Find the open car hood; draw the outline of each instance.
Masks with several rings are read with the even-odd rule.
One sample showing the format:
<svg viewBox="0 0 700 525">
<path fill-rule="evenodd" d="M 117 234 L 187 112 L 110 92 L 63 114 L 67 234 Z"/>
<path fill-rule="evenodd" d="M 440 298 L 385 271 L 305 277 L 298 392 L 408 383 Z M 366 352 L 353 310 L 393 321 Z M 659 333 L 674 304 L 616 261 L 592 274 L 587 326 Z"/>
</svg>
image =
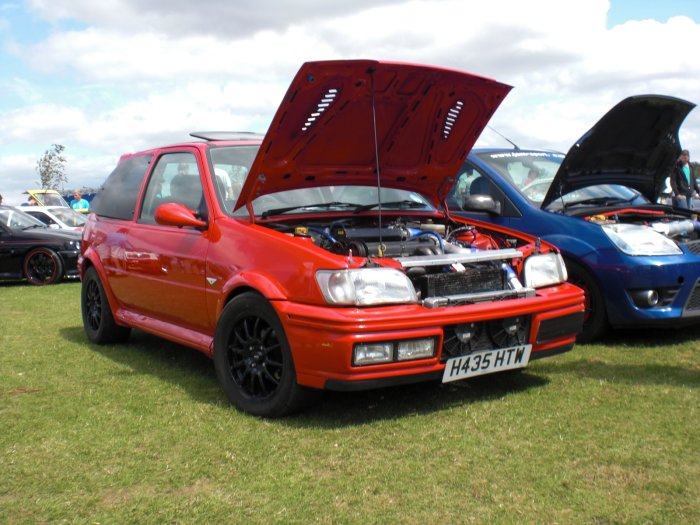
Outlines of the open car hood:
<svg viewBox="0 0 700 525">
<path fill-rule="evenodd" d="M 687 101 L 673 97 L 657 95 L 640 95 L 626 98 L 611 109 L 586 133 L 570 149 L 560 167 L 542 203 L 543 208 L 562 195 L 583 187 L 601 184 L 619 184 L 635 189 L 652 202 L 655 202 L 663 187 L 665 177 L 668 176 L 680 153 L 678 134 L 682 122 L 695 105 Z"/>
<path fill-rule="evenodd" d="M 260 195 L 315 186 L 342 185 L 377 185 L 377 166 L 382 186 L 420 192 L 436 206 L 451 187 L 451 182 L 484 127 L 511 87 L 492 80 L 458 71 L 426 66 L 366 60 L 310 62 L 303 64 L 288 90 L 266 134 L 235 207 L 239 208 Z"/>
</svg>

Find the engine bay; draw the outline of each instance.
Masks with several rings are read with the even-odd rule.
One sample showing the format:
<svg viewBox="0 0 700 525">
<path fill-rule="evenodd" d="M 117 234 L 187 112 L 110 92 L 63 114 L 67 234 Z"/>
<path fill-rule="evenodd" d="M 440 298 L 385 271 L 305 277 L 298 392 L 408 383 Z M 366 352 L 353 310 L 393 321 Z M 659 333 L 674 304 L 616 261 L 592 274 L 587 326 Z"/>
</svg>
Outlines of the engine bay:
<svg viewBox="0 0 700 525">
<path fill-rule="evenodd" d="M 449 221 L 442 223 L 427 219 L 408 219 L 401 217 L 380 224 L 377 217 L 342 218 L 331 222 L 309 221 L 302 225 L 278 223 L 269 226 L 295 237 L 309 239 L 318 247 L 340 256 L 366 259 L 366 265 L 385 265 L 388 258 L 398 263 L 413 284 L 418 297 L 425 306 L 432 307 L 479 302 L 534 295 L 534 290 L 525 288 L 518 279 L 522 269 L 523 259 L 535 249 L 534 244 L 489 230 L 484 232 L 473 226 Z"/>
<path fill-rule="evenodd" d="M 700 253 L 700 222 L 697 215 L 691 212 L 680 210 L 662 209 L 652 208 L 627 209 L 586 216 L 583 219 L 607 227 L 623 224 L 629 224 L 651 228 L 654 231 L 672 240 L 678 244 L 686 246 L 692 253 Z"/>
</svg>

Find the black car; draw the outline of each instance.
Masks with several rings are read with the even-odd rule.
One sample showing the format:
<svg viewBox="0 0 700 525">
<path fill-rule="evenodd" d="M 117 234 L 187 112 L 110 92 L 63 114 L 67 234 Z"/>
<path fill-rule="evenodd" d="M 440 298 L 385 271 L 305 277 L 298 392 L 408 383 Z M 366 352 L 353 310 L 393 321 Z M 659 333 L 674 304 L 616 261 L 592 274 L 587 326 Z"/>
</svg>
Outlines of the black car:
<svg viewBox="0 0 700 525">
<path fill-rule="evenodd" d="M 0 280 L 26 278 L 30 284 L 39 285 L 51 284 L 59 281 L 64 277 L 78 277 L 77 262 L 80 251 L 80 232 L 52 230 L 33 217 L 13 207 L 0 205 Z"/>
</svg>

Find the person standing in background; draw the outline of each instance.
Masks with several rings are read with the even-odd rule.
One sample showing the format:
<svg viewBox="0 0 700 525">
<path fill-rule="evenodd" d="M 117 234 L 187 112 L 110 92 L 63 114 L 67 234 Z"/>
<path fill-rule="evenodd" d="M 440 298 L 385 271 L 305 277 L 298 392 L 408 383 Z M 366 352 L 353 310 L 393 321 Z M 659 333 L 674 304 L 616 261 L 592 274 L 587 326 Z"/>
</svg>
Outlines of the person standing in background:
<svg viewBox="0 0 700 525">
<path fill-rule="evenodd" d="M 692 209 L 692 199 L 695 192 L 696 182 L 696 178 L 693 167 L 689 161 L 689 150 L 682 150 L 677 163 L 671 177 L 671 186 L 674 194 L 673 201 L 674 206 L 679 208 Z"/>
<path fill-rule="evenodd" d="M 89 206 L 89 202 L 85 199 L 82 198 L 82 191 L 76 190 L 73 194 L 74 199 L 70 203 L 70 207 L 77 211 L 88 210 Z"/>
</svg>

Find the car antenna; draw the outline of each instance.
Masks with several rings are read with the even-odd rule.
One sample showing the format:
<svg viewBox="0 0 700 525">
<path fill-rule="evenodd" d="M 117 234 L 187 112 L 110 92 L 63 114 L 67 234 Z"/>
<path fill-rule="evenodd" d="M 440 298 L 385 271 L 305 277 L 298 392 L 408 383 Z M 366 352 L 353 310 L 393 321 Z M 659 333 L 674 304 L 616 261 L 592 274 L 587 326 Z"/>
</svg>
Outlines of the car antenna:
<svg viewBox="0 0 700 525">
<path fill-rule="evenodd" d="M 488 125 L 486 126 L 513 146 L 515 150 L 520 150 L 520 149 L 516 144 L 494 128 Z"/>
<path fill-rule="evenodd" d="M 371 97 L 372 115 L 373 137 L 374 142 L 375 154 L 377 185 L 378 217 L 378 237 L 379 241 L 378 246 L 378 256 L 383 257 L 385 247 L 382 241 L 382 217 L 381 194 L 381 187 L 380 168 L 376 118 L 375 95 L 374 73 L 376 69 L 375 66 L 370 66 L 367 70 L 367 72 L 370 76 L 370 85 Z"/>
</svg>

